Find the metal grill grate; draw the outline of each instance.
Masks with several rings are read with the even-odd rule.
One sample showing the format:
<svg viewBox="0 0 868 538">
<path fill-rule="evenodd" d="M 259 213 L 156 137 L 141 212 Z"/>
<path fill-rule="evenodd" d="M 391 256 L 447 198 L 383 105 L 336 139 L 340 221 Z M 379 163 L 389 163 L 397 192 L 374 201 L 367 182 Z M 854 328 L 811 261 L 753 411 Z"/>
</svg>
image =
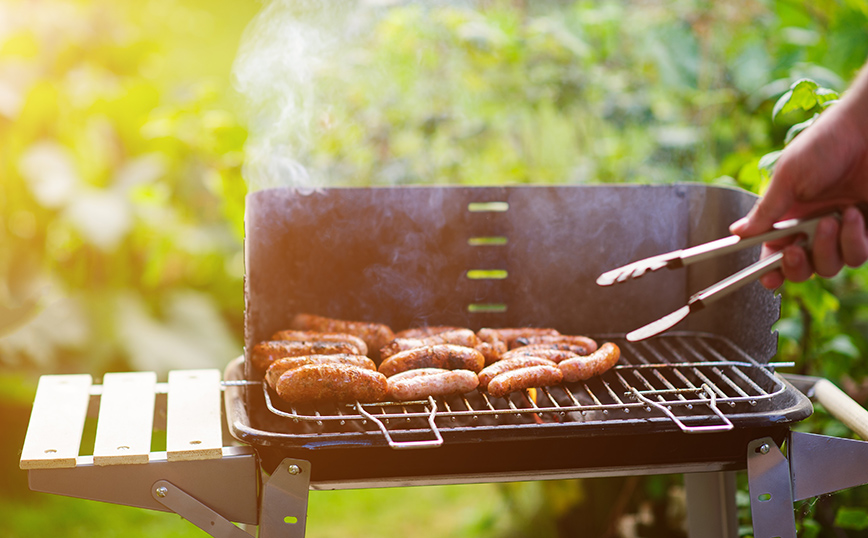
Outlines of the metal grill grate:
<svg viewBox="0 0 868 538">
<path fill-rule="evenodd" d="M 598 337 L 600 341 L 614 341 L 623 351 L 618 365 L 602 376 L 580 383 L 572 383 L 518 392 L 503 398 L 493 398 L 483 392 L 475 391 L 464 395 L 441 398 L 430 398 L 426 401 L 291 407 L 279 400 L 264 383 L 263 392 L 268 411 L 290 422 L 290 431 L 302 434 L 339 435 L 344 432 L 379 431 L 393 448 L 415 448 L 443 444 L 443 435 L 451 430 L 519 425 L 571 423 L 606 424 L 641 421 L 671 421 L 688 434 L 733 429 L 728 415 L 750 411 L 754 406 L 785 391 L 787 387 L 773 374 L 773 368 L 783 364 L 761 364 L 728 341 L 716 336 L 692 333 L 672 333 L 647 341 L 632 344 L 621 337 Z M 408 440 L 395 441 L 396 435 Z"/>
</svg>

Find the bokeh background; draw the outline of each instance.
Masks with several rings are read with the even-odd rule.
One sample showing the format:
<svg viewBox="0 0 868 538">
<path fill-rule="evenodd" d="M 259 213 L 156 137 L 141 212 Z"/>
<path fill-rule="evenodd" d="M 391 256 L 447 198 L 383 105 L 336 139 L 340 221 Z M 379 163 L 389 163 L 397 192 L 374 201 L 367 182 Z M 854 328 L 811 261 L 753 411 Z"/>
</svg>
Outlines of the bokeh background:
<svg viewBox="0 0 868 538">
<path fill-rule="evenodd" d="M 774 153 L 784 145 L 789 128 L 822 111 L 819 106 L 772 116 L 773 106 L 794 82 L 807 77 L 828 90 L 843 91 L 868 56 L 868 2 L 861 0 L 622 0 L 617 2 L 501 0 L 418 2 L 390 1 L 0 0 L 0 432 L 0 536 L 204 536 L 201 531 L 174 515 L 31 493 L 17 464 L 38 375 L 54 373 L 91 373 L 98 379 L 109 371 L 222 367 L 241 352 L 243 309 L 243 203 L 247 191 L 278 185 L 309 189 L 335 185 L 708 182 L 762 191 Z M 477 537 L 568 536 L 652 537 L 684 535 L 683 489 L 678 475 L 529 483 L 312 493 L 307 536 L 473 536 Z M 779 360 L 796 362 L 791 372 L 827 376 L 865 405 L 868 401 L 868 300 L 865 268 L 784 288 Z M 802 503 L 796 508 L 800 536 L 868 536 L 868 491 L 862 487 Z M 819 408 L 803 430 L 847 437 L 853 435 Z M 739 477 L 742 535 L 750 535 L 745 476 Z"/>
</svg>

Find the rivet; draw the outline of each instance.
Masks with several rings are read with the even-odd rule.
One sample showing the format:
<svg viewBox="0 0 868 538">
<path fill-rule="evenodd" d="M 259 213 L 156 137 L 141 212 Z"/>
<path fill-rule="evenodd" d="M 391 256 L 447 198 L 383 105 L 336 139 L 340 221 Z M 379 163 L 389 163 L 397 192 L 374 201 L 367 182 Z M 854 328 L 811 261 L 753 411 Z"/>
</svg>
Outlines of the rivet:
<svg viewBox="0 0 868 538">
<path fill-rule="evenodd" d="M 287 469 L 290 474 L 293 475 L 297 475 L 301 473 L 302 472 L 301 468 L 298 465 L 294 464 L 290 464 Z"/>
<path fill-rule="evenodd" d="M 165 498 L 168 494 L 168 490 L 167 488 L 163 486 L 164 487 L 158 487 L 155 491 L 156 495 L 161 498 Z"/>
<path fill-rule="evenodd" d="M 765 443 L 759 447 L 759 452 L 762 454 L 767 454 L 770 452 L 770 448 L 769 444 Z"/>
</svg>

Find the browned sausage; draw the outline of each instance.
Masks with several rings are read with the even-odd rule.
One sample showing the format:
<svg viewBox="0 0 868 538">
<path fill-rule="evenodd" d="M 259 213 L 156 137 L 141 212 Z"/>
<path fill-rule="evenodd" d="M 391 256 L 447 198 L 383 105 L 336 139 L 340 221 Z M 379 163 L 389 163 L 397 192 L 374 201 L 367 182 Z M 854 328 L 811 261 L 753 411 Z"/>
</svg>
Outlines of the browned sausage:
<svg viewBox="0 0 868 538">
<path fill-rule="evenodd" d="M 570 346 L 566 344 L 559 345 L 568 349 L 562 349 L 554 348 L 549 345 L 542 344 L 540 345 L 522 346 L 509 351 L 503 354 L 501 358 L 504 360 L 516 357 L 529 356 L 547 359 L 555 363 L 558 363 L 564 360 L 580 357 L 581 355 L 569 349 L 583 349 L 576 346 Z"/>
<path fill-rule="evenodd" d="M 462 327 L 452 326 L 426 326 L 422 327 L 411 328 L 400 331 L 395 334 L 396 338 L 422 338 L 453 330 L 459 329 Z"/>
<path fill-rule="evenodd" d="M 527 327 L 523 328 L 484 328 L 477 331 L 477 335 L 483 342 L 494 343 L 498 341 L 504 342 L 509 348 L 515 340 L 523 337 L 547 335 L 554 336 L 561 334 L 557 330 L 550 328 L 534 328 Z"/>
<path fill-rule="evenodd" d="M 287 357 L 276 360 L 266 371 L 265 378 L 269 385 L 273 388 L 275 388 L 280 377 L 285 371 L 307 365 L 312 364 L 333 364 L 354 366 L 369 370 L 376 371 L 376 366 L 374 362 L 367 357 L 361 355 L 343 354 L 329 354 L 327 355 L 313 355 L 294 357 Z"/>
<path fill-rule="evenodd" d="M 439 333 L 422 338 L 396 338 L 380 349 L 380 354 L 381 358 L 385 359 L 402 351 L 422 347 L 440 344 L 451 344 L 474 348 L 480 343 L 479 339 L 474 332 L 469 329 L 463 329 L 459 328 Z"/>
<path fill-rule="evenodd" d="M 287 341 L 280 340 L 261 342 L 253 346 L 250 354 L 251 364 L 262 372 L 277 360 L 286 357 L 294 357 L 308 355 L 326 355 L 342 353 L 347 354 L 363 354 L 356 346 L 347 342 L 337 341 Z"/>
<path fill-rule="evenodd" d="M 486 390 L 490 382 L 497 376 L 509 371 L 524 368 L 531 366 L 548 365 L 554 366 L 553 362 L 547 359 L 529 356 L 518 356 L 501 360 L 485 367 L 479 374 L 479 389 Z"/>
<path fill-rule="evenodd" d="M 479 381 L 476 373 L 468 370 L 450 370 L 435 368 L 424 368 L 405 371 L 388 378 L 389 392 L 389 399 L 401 401 L 424 399 L 430 396 L 442 396 L 452 394 L 461 394 L 469 392 L 476 388 Z"/>
<path fill-rule="evenodd" d="M 355 346 L 358 354 L 364 355 L 368 355 L 368 347 L 364 340 L 352 334 L 346 333 L 335 333 L 295 330 L 282 330 L 274 334 L 271 339 L 273 341 L 294 341 L 311 342 L 315 341 L 324 342 L 343 342 Z"/>
<path fill-rule="evenodd" d="M 475 348 L 482 353 L 485 359 L 485 364 L 489 365 L 500 360 L 507 351 L 508 350 L 506 342 L 501 341 L 494 342 L 480 342 Z"/>
<path fill-rule="evenodd" d="M 356 321 L 349 321 L 302 313 L 295 316 L 292 321 L 291 328 L 299 330 L 311 330 L 321 332 L 332 332 L 353 334 L 364 340 L 372 354 L 378 352 L 380 348 L 395 338 L 393 331 L 386 325 L 379 323 Z"/>
<path fill-rule="evenodd" d="M 563 375 L 556 365 L 536 365 L 509 371 L 501 374 L 492 379 L 487 388 L 489 394 L 495 397 L 501 397 L 513 392 L 534 387 L 552 386 L 561 383 Z"/>
<path fill-rule="evenodd" d="M 620 350 L 616 344 L 606 342 L 599 349 L 589 355 L 563 361 L 557 365 L 563 374 L 565 381 L 570 382 L 586 380 L 594 376 L 602 374 L 614 366 L 618 361 L 620 357 Z"/>
<path fill-rule="evenodd" d="M 471 348 L 449 344 L 439 344 L 402 351 L 384 360 L 379 367 L 379 371 L 388 377 L 407 370 L 423 368 L 464 369 L 476 372 L 481 371 L 484 365 L 484 358 L 480 352 Z"/>
<path fill-rule="evenodd" d="M 443 336 L 443 342 L 429 341 L 422 345 L 440 344 L 456 344 L 460 346 L 473 347 L 485 357 L 485 364 L 490 364 L 499 360 L 501 355 L 508 350 L 506 343 L 501 341 L 491 342 L 484 342 L 477 336 L 473 337 L 467 336 L 465 332 L 469 330 L 461 327 L 454 327 L 447 325 L 437 325 L 425 327 L 417 327 L 413 329 L 407 329 L 395 334 L 396 338 L 386 346 L 391 346 L 395 340 L 402 338 L 428 339 L 428 337 L 449 333 L 453 334 Z M 384 358 L 395 353 L 384 355 L 381 349 L 380 354 Z M 404 345 L 405 349 L 411 349 L 412 345 Z M 462 331 L 455 334 L 451 331 Z"/>
<path fill-rule="evenodd" d="M 598 347 L 596 342 L 592 339 L 584 336 L 570 335 L 539 335 L 535 336 L 526 336 L 515 339 L 510 346 L 511 349 L 522 346 L 541 344 L 560 345 L 565 345 L 574 346 L 576 349 L 568 349 L 582 355 L 586 355 L 595 351 Z M 565 349 L 559 347 L 555 349 Z"/>
<path fill-rule="evenodd" d="M 387 378 L 381 373 L 356 367 L 332 364 L 312 364 L 286 371 L 280 377 L 274 389 L 282 399 L 293 404 L 330 401 L 341 402 L 373 402 L 385 400 L 388 389 Z"/>
</svg>

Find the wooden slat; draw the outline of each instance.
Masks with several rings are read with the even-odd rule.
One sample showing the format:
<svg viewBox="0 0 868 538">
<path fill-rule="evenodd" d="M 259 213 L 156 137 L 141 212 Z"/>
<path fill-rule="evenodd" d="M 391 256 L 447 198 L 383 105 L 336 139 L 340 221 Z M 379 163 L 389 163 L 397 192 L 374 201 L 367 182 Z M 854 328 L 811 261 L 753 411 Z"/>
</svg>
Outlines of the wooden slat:
<svg viewBox="0 0 868 538">
<path fill-rule="evenodd" d="M 92 379 L 87 373 L 75 375 L 48 375 L 40 377 L 19 465 L 21 469 L 37 469 L 75 467 L 80 448 L 83 429 L 89 402 Z"/>
<path fill-rule="evenodd" d="M 141 464 L 148 464 L 153 426 L 155 399 L 156 376 L 155 372 L 130 372 L 126 373 L 109 373 L 104 376 L 94 450 L 94 465 Z"/>
<path fill-rule="evenodd" d="M 190 460 L 213 459 L 222 457 L 221 398 L 220 372 L 216 369 L 192 370 L 171 371 L 168 378 L 167 425 L 167 460 Z"/>
</svg>

